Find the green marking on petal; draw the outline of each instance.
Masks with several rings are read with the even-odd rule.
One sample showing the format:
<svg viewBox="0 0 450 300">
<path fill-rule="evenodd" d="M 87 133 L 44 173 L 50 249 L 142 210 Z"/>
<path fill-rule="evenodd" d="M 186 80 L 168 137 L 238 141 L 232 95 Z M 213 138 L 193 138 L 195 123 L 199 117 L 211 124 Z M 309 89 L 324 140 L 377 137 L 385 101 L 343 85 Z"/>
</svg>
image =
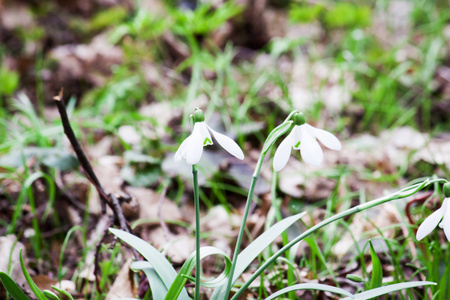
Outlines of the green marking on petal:
<svg viewBox="0 0 450 300">
<path fill-rule="evenodd" d="M 212 144 L 212 142 L 209 138 L 205 138 L 203 145 L 204 146 Z"/>
<path fill-rule="evenodd" d="M 294 148 L 298 148 L 300 146 L 301 142 L 299 141 L 294 147 Z"/>
</svg>

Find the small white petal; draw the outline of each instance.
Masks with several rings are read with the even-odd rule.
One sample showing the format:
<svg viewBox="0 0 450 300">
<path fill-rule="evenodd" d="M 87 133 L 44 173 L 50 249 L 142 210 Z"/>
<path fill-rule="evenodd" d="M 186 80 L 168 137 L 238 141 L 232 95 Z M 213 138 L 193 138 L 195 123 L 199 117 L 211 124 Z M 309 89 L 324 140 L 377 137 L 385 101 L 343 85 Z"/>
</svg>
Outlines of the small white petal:
<svg viewBox="0 0 450 300">
<path fill-rule="evenodd" d="M 301 126 L 297 125 L 296 124 L 292 130 L 292 135 L 293 133 L 292 140 L 292 147 L 296 150 L 300 150 L 300 146 L 302 138 L 302 133 Z"/>
<path fill-rule="evenodd" d="M 186 162 L 191 165 L 196 164 L 199 162 L 203 151 L 203 143 L 204 139 L 202 135 L 201 128 L 201 122 L 199 122 L 194 124 L 194 128 L 189 141 L 186 145 L 185 156 Z"/>
<path fill-rule="evenodd" d="M 339 140 L 334 135 L 327 131 L 320 129 L 314 127 L 308 124 L 305 124 L 310 132 L 325 146 L 330 149 L 334 150 L 338 150 L 338 151 L 342 149 L 342 146 Z"/>
<path fill-rule="evenodd" d="M 419 227 L 416 234 L 416 239 L 420 241 L 421 240 L 430 233 L 434 230 L 439 223 L 443 216 L 444 212 L 443 207 L 441 207 L 425 219 L 421 225 Z"/>
<path fill-rule="evenodd" d="M 300 125 L 301 129 L 301 133 L 302 137 L 300 147 L 302 157 L 305 162 L 309 164 L 317 166 L 321 164 L 323 160 L 323 152 L 319 144 L 315 139 L 309 132 L 305 125 Z"/>
<path fill-rule="evenodd" d="M 214 137 L 221 146 L 227 151 L 234 156 L 243 161 L 244 157 L 244 156 L 243 152 L 236 142 L 227 136 L 217 132 L 212 129 L 207 125 L 206 124 L 207 127 L 212 133 Z"/>
<path fill-rule="evenodd" d="M 185 159 L 186 155 L 186 150 L 188 143 L 189 145 L 189 140 L 191 139 L 191 135 L 185 139 L 179 147 L 175 154 L 174 159 L 176 161 L 180 161 L 181 159 Z"/>
<path fill-rule="evenodd" d="M 291 150 L 295 141 L 294 142 L 295 133 L 293 129 L 289 134 L 280 144 L 275 153 L 273 161 L 273 167 L 276 172 L 277 172 L 283 169 L 286 165 L 289 159 L 291 154 Z"/>
<path fill-rule="evenodd" d="M 208 130 L 209 129 L 210 129 L 208 125 L 204 122 L 197 122 L 196 125 L 197 123 L 199 128 L 200 126 L 200 130 L 203 142 L 203 146 L 212 145 L 213 143 L 211 136 Z"/>
<path fill-rule="evenodd" d="M 442 208 L 444 212 L 443 222 L 442 220 L 444 232 L 446 236 L 448 241 L 450 242 L 450 211 L 449 198 L 445 198 L 442 207 Z"/>
</svg>

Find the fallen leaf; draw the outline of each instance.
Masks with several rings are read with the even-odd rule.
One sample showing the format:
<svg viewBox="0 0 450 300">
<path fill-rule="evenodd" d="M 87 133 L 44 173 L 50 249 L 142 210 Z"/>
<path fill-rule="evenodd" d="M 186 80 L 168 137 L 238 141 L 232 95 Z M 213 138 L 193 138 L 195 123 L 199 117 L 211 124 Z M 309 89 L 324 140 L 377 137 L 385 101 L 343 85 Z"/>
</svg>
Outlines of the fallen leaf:
<svg viewBox="0 0 450 300">
<path fill-rule="evenodd" d="M 107 300 L 126 298 L 134 298 L 135 294 L 134 292 L 135 288 L 133 280 L 133 272 L 129 269 L 132 262 L 132 258 L 129 258 L 122 267 L 114 282 L 105 298 Z"/>
</svg>

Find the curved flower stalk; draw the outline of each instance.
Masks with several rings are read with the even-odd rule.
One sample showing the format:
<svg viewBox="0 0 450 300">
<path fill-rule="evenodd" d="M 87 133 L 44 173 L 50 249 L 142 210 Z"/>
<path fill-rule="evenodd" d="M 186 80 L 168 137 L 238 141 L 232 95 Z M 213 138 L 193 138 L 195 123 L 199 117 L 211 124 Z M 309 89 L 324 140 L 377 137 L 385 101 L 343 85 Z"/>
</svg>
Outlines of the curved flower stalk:
<svg viewBox="0 0 450 300">
<path fill-rule="evenodd" d="M 178 161 L 184 158 L 188 164 L 192 165 L 196 164 L 200 161 L 203 151 L 203 147 L 209 145 L 213 145 L 211 134 L 219 144 L 228 152 L 239 159 L 243 160 L 244 155 L 241 149 L 237 144 L 237 143 L 230 138 L 222 134 L 215 131 L 204 122 L 204 115 L 201 109 L 196 108 L 194 114 L 194 127 L 191 135 L 182 142 L 175 155 L 174 160 Z"/>
<path fill-rule="evenodd" d="M 213 130 L 204 121 L 204 115 L 201 109 L 196 108 L 193 115 L 194 127 L 191 135 L 183 141 L 176 153 L 174 158 L 176 162 L 184 158 L 188 164 L 192 165 L 195 212 L 195 224 L 196 252 L 195 256 L 196 260 L 195 283 L 195 290 L 194 299 L 197 300 L 200 298 L 200 271 L 201 267 L 200 246 L 200 209 L 199 196 L 198 177 L 196 164 L 200 161 L 203 151 L 203 147 L 209 145 L 213 145 L 211 134 L 219 144 L 232 155 L 242 160 L 244 158 L 244 154 L 238 145 L 230 138 Z"/>
<path fill-rule="evenodd" d="M 296 113 L 294 116 L 294 121 L 295 125 L 289 134 L 281 143 L 275 153 L 273 161 L 273 167 L 275 171 L 281 171 L 286 165 L 290 156 L 292 148 L 296 150 L 300 150 L 302 158 L 306 163 L 317 166 L 321 164 L 323 160 L 323 152 L 319 144 L 316 139 L 317 139 L 326 147 L 333 150 L 341 150 L 342 146 L 338 139 L 332 134 L 324 130 L 316 128 L 306 123 L 303 113 Z"/>
<path fill-rule="evenodd" d="M 445 198 L 441 207 L 425 219 L 423 223 L 419 227 L 416 234 L 416 237 L 419 241 L 429 234 L 439 225 L 439 227 L 444 229 L 445 236 L 449 242 L 450 240 L 450 183 L 446 183 L 443 188 Z"/>
</svg>

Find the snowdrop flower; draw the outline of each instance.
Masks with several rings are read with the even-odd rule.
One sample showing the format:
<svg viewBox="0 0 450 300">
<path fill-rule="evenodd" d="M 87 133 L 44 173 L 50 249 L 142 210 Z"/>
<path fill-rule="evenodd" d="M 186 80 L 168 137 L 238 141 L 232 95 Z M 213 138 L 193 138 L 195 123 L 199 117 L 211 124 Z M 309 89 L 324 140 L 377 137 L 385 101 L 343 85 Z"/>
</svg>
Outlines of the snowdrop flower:
<svg viewBox="0 0 450 300">
<path fill-rule="evenodd" d="M 338 139 L 332 134 L 324 130 L 316 128 L 306 123 L 303 113 L 296 113 L 294 116 L 294 127 L 289 134 L 281 143 L 275 153 L 273 161 L 273 167 L 275 171 L 279 171 L 284 168 L 288 161 L 291 153 L 291 149 L 300 150 L 302 158 L 306 163 L 317 166 L 321 164 L 323 160 L 323 152 L 319 144 L 316 139 L 317 139 L 325 146 L 333 150 L 341 150 L 342 146 Z"/>
<path fill-rule="evenodd" d="M 440 228 L 443 228 L 446 237 L 449 242 L 450 240 L 450 183 L 446 183 L 443 189 L 445 198 L 441 207 L 425 219 L 423 223 L 419 227 L 417 231 L 416 236 L 417 240 L 421 240 L 437 227 L 438 223 Z"/>
<path fill-rule="evenodd" d="M 184 158 L 188 164 L 193 165 L 199 162 L 203 152 L 203 147 L 209 145 L 213 145 L 211 134 L 215 139 L 224 149 L 237 158 L 242 160 L 245 157 L 242 151 L 235 141 L 228 137 L 215 131 L 204 122 L 204 116 L 203 111 L 197 108 L 194 112 L 194 127 L 191 135 L 183 141 L 176 153 L 174 158 L 176 162 Z"/>
</svg>

